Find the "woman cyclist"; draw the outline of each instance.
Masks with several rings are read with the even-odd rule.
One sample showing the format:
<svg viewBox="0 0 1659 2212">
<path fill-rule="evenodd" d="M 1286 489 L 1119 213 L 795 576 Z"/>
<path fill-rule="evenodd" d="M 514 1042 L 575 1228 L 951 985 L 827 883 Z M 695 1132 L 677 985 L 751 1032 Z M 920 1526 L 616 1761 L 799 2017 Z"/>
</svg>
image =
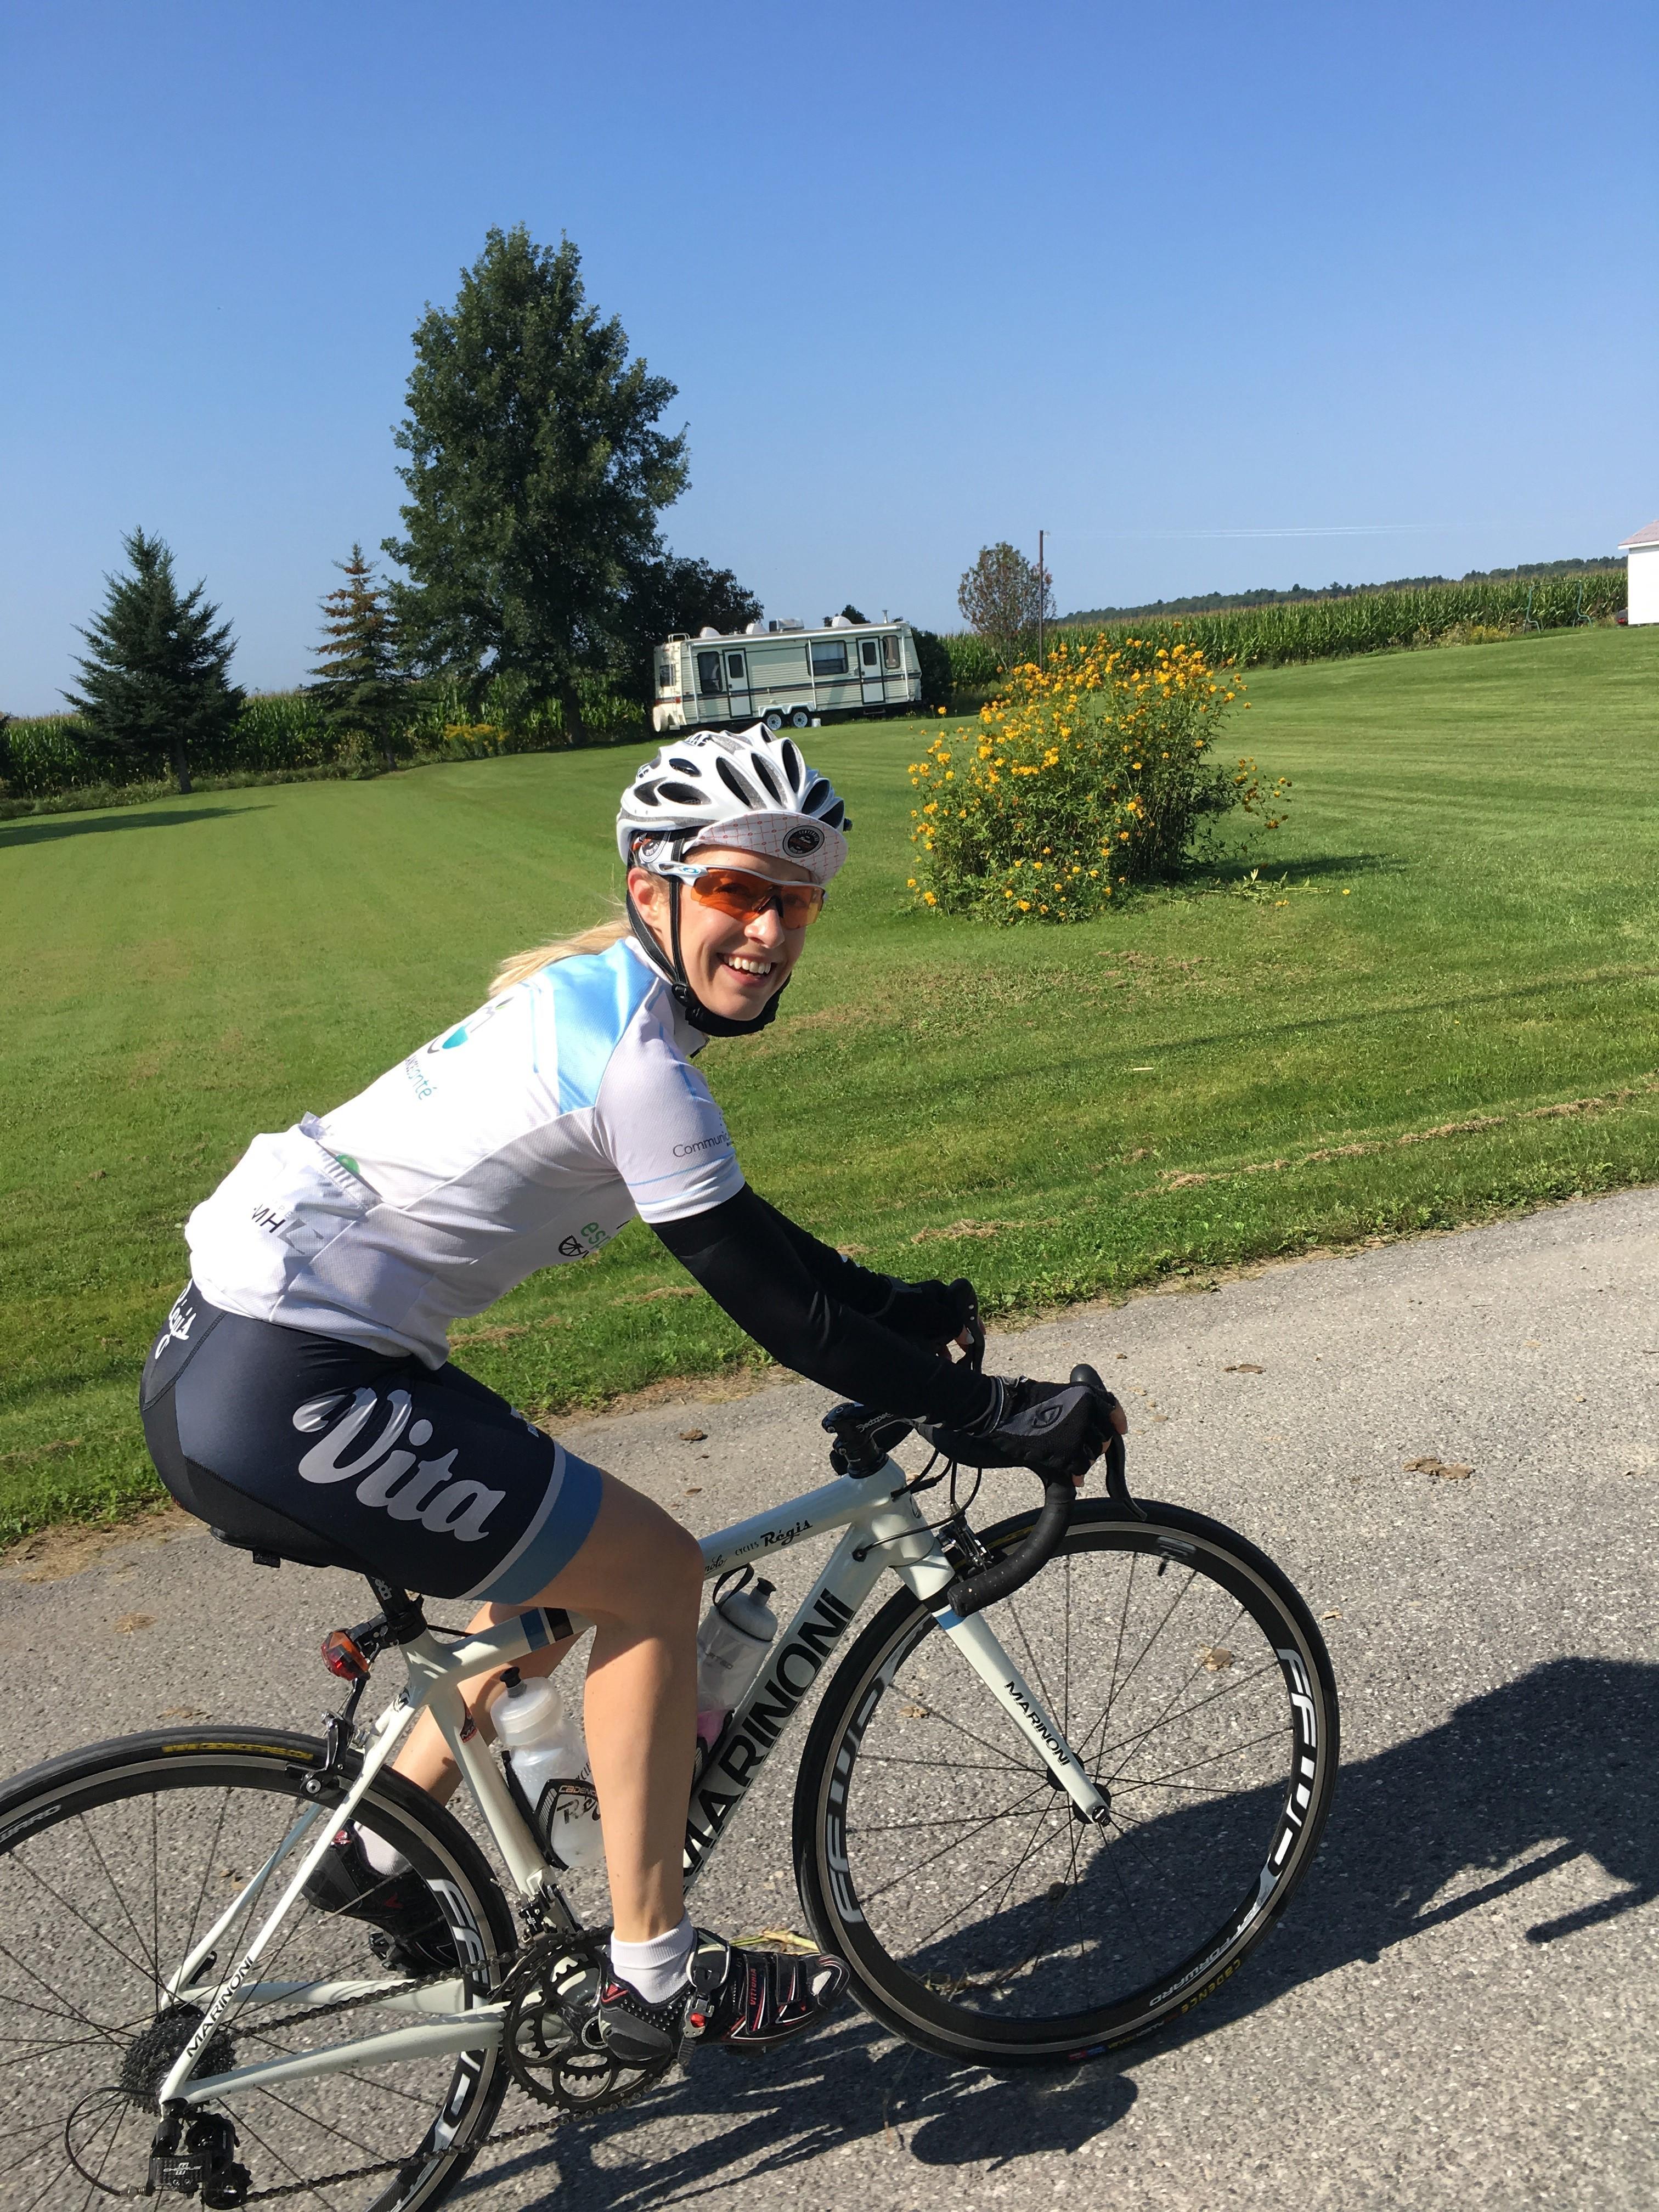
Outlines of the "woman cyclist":
<svg viewBox="0 0 1659 2212">
<path fill-rule="evenodd" d="M 861 1269 L 787 1218 L 746 1185 L 720 1114 L 693 1060 L 708 1037 L 750 1035 L 769 1023 L 847 849 L 844 805 L 792 742 L 760 726 L 739 734 L 701 732 L 673 740 L 639 769 L 622 801 L 617 837 L 627 875 L 627 918 L 508 961 L 482 1010 L 416 1050 L 351 1102 L 261 1137 L 186 1224 L 193 1274 L 148 1359 L 142 1393 L 146 1436 L 161 1478 L 179 1502 L 237 1543 L 304 1562 L 349 1566 L 433 1596 L 476 1601 L 480 1626 L 535 1605 L 577 1611 L 596 1622 L 584 1709 L 613 1907 L 610 1975 L 600 1990 L 600 2029 L 617 2056 L 645 2063 L 672 2053 L 688 2033 L 753 2046 L 810 2026 L 845 1987 L 842 1963 L 742 1950 L 692 1929 L 682 1898 L 682 1841 L 694 1759 L 696 1639 L 703 1570 L 697 1543 L 662 1510 L 550 1439 L 447 1358 L 447 1329 L 538 1270 L 596 1251 L 638 1213 L 697 1282 L 775 1359 L 836 1391 L 915 1418 L 964 1460 L 1083 1473 L 1103 1441 L 1103 1410 L 1085 1389 L 985 1376 L 948 1353 L 977 1327 L 970 1286 L 904 1283 Z M 417 1970 L 453 1962 L 447 1929 L 429 1893 L 380 1838 L 343 1828 L 309 1891 L 313 1904 L 371 1921 Z M 441 1802 L 459 1779 L 436 1723 L 422 1713 L 396 1767 Z M 483 1727 L 489 1675 L 467 1686 L 469 1709 Z M 550 1671 L 568 1642 L 520 1670 Z"/>
</svg>

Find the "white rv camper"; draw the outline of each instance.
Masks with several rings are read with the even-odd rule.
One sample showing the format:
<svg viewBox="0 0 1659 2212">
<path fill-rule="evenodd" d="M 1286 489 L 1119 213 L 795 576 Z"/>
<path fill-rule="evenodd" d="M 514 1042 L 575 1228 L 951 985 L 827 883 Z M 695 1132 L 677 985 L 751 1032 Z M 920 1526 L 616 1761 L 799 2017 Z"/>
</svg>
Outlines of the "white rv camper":
<svg viewBox="0 0 1659 2212">
<path fill-rule="evenodd" d="M 653 726 L 659 732 L 722 725 L 747 726 L 763 719 L 774 731 L 787 725 L 800 730 L 833 715 L 915 713 L 921 698 L 921 678 L 914 633 L 905 621 L 859 623 L 839 615 L 816 629 L 793 620 L 752 623 L 744 633 L 726 636 L 708 629 L 695 638 L 678 633 L 656 649 Z"/>
</svg>

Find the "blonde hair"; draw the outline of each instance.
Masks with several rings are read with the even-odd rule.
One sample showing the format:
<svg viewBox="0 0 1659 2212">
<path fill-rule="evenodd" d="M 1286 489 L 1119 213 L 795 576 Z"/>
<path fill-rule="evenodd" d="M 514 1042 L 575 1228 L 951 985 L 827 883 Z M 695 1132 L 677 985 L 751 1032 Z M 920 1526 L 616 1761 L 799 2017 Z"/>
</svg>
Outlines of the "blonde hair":
<svg viewBox="0 0 1659 2212">
<path fill-rule="evenodd" d="M 567 958 L 605 951 L 630 933 L 630 924 L 625 914 L 619 913 L 574 935 L 521 951 L 507 958 L 496 971 L 489 990 L 492 998 L 532 976 L 548 964 Z"/>
</svg>

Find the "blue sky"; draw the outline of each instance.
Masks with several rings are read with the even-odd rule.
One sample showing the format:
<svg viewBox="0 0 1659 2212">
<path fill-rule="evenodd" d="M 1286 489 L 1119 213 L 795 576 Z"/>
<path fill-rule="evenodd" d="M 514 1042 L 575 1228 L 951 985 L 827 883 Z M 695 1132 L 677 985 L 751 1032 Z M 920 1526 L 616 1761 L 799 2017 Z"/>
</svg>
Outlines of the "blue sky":
<svg viewBox="0 0 1659 2212">
<path fill-rule="evenodd" d="M 448 301 L 492 223 L 579 243 L 591 296 L 680 389 L 669 421 L 689 427 L 693 483 L 665 525 L 673 546 L 733 567 L 774 613 L 817 617 L 845 601 L 954 627 L 956 579 L 982 543 L 1047 531 L 1062 608 L 1257 584 L 1355 580 L 1605 550 L 1659 513 L 1655 390 L 1657 14 L 1650 4 L 1261 5 L 871 4 L 468 4 L 1 0 L 0 706 L 51 712 L 125 528 L 159 531 L 234 622 L 242 682 L 276 689 L 304 676 L 333 561 L 397 528 L 394 425 L 424 303 Z"/>
</svg>

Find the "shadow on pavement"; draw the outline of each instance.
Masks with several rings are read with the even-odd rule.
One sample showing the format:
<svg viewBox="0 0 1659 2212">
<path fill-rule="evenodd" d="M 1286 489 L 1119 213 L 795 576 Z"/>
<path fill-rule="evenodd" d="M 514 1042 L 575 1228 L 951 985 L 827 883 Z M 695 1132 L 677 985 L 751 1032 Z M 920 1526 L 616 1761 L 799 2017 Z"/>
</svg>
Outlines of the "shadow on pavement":
<svg viewBox="0 0 1659 2212">
<path fill-rule="evenodd" d="M 1571 1860 L 1589 1855 L 1619 1887 L 1602 1899 L 1526 1927 L 1523 1944 L 1560 1942 L 1659 1897 L 1659 1666 L 1566 1657 L 1463 1705 L 1443 1725 L 1344 1771 L 1320 1857 L 1273 1936 L 1218 1996 L 1161 2041 L 1165 2049 L 1197 2039 L 1269 2005 L 1287 1989 L 1361 1961 L 1516 1893 Z M 817 2034 L 757 2062 L 710 2050 L 667 2089 L 602 2122 L 569 2129 L 463 2184 L 459 2197 L 516 2179 L 526 2212 L 568 2212 L 601 2205 L 641 2212 L 787 2171 L 849 2143 L 876 2141 L 930 2166 L 1001 2165 L 1033 2152 L 1076 2149 L 1124 2118 L 1138 2092 L 1111 2062 L 1065 2074 L 993 2077 L 893 2042 L 866 2017 L 849 2012 Z M 630 2154 L 628 2135 L 647 2126 L 653 2144 Z M 1119 2063 L 1133 2064 L 1157 2045 L 1131 2045 Z M 656 2148 L 665 2138 L 684 2145 L 664 2158 Z"/>
</svg>

